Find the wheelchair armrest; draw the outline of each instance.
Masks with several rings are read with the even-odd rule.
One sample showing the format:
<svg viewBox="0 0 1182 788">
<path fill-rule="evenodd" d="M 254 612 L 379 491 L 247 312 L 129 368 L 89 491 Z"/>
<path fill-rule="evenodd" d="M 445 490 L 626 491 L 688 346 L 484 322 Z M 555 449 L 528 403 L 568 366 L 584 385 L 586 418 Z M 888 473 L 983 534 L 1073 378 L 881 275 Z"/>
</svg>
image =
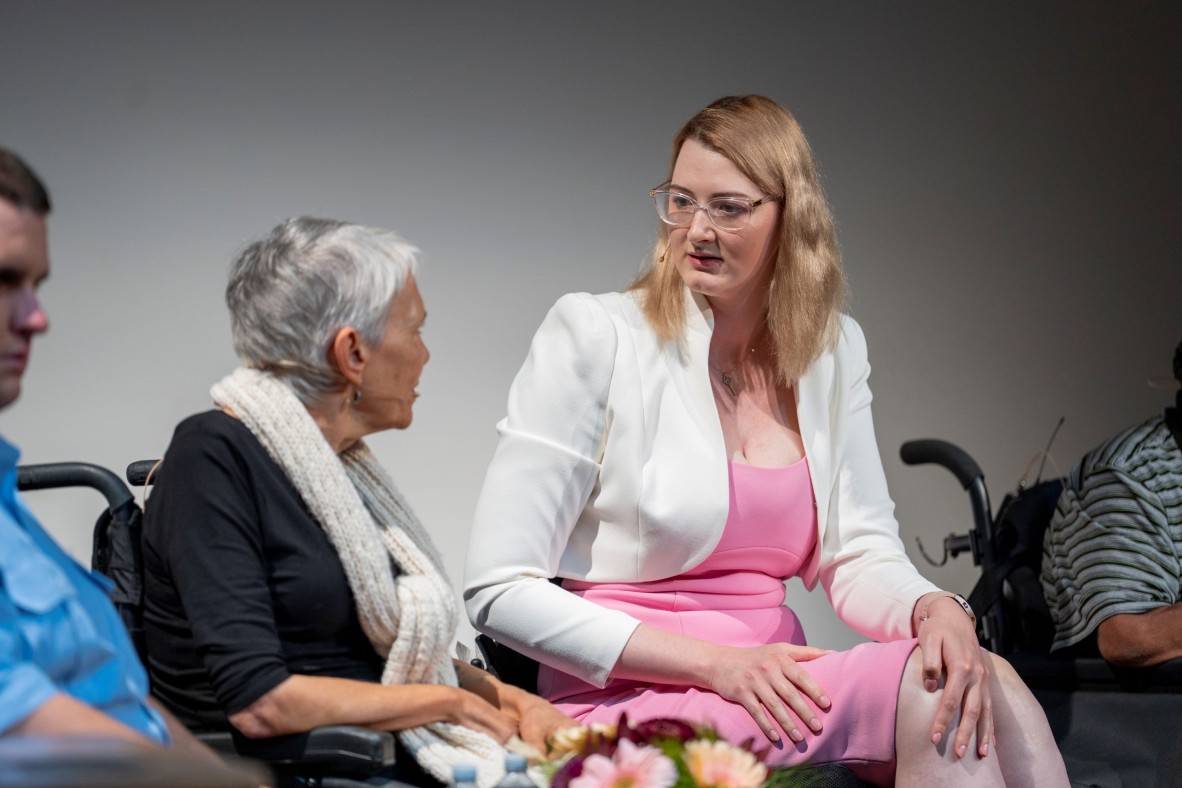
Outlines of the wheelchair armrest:
<svg viewBox="0 0 1182 788">
<path fill-rule="evenodd" d="M 479 634 L 476 638 L 476 643 L 483 657 L 487 670 L 504 682 L 536 694 L 539 665 L 535 660 L 516 651 L 484 634 Z"/>
<path fill-rule="evenodd" d="M 1177 659 L 1155 666 L 1135 669 L 1114 667 L 1100 657 L 1063 658 L 1037 653 L 1020 652 L 1005 655 L 1019 675 L 1032 690 L 1038 689 L 1066 691 L 1114 691 L 1175 694 L 1182 694 L 1182 659 Z"/>
<path fill-rule="evenodd" d="M 301 763 L 353 763 L 369 772 L 395 763 L 395 746 L 393 734 L 357 726 L 325 726 L 309 732 L 305 749 L 301 757 Z"/>
<path fill-rule="evenodd" d="M 393 734 L 357 726 L 322 726 L 305 733 L 261 739 L 250 739 L 234 731 L 202 732 L 195 735 L 216 752 L 259 760 L 273 767 L 284 767 L 323 773 L 365 775 L 393 765 L 395 761 L 395 744 Z"/>
<path fill-rule="evenodd" d="M 25 736 L 12 734 L 0 737 L 0 788 L 58 788 L 62 786 L 119 786 L 123 788 L 158 788 L 162 786 L 220 786 L 224 788 L 256 788 L 260 785 L 274 785 L 273 776 L 264 767 L 235 758 L 221 764 L 199 756 L 148 748 L 113 738 Z"/>
<path fill-rule="evenodd" d="M 229 731 L 210 731 L 206 732 L 195 732 L 194 736 L 200 741 L 212 750 L 220 755 L 225 755 L 236 756 L 238 753 L 234 746 L 233 739 Z"/>
</svg>

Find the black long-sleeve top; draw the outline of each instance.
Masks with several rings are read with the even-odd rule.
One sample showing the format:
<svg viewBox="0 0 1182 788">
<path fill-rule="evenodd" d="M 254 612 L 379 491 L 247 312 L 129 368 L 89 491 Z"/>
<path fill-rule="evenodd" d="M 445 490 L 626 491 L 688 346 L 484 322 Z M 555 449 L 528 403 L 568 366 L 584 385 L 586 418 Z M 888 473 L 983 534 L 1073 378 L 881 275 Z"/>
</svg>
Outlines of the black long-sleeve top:
<svg viewBox="0 0 1182 788">
<path fill-rule="evenodd" d="M 143 544 L 145 571 L 145 626 L 153 693 L 188 726 L 200 729 L 226 729 L 228 715 L 244 709 L 293 674 L 324 675 L 378 682 L 384 663 L 363 634 L 339 556 L 281 468 L 242 423 L 218 410 L 189 417 L 177 427 L 145 509 Z"/>
</svg>

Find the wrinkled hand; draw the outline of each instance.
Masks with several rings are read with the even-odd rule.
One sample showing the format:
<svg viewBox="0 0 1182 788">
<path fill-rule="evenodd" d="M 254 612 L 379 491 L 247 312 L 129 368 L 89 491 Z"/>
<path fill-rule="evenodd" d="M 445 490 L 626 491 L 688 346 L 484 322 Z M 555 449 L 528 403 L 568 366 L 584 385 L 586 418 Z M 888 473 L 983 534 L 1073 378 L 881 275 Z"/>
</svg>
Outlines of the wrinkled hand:
<svg viewBox="0 0 1182 788">
<path fill-rule="evenodd" d="M 455 702 L 451 706 L 446 721 L 488 734 L 502 745 L 517 731 L 517 725 L 514 719 L 473 692 L 456 688 Z"/>
<path fill-rule="evenodd" d="M 547 742 L 551 735 L 559 729 L 578 726 L 579 723 L 539 696 L 520 690 L 504 700 L 502 708 L 505 712 L 516 724 L 516 732 L 520 738 L 543 754 L 547 752 Z"/>
<path fill-rule="evenodd" d="M 793 742 L 801 742 L 804 737 L 796 719 L 816 733 L 821 731 L 823 725 L 806 698 L 822 709 L 829 709 L 830 701 L 823 689 L 800 664 L 832 652 L 819 648 L 780 643 L 752 648 L 729 648 L 722 658 L 714 661 L 707 679 L 708 687 L 721 696 L 745 707 L 771 742 L 780 741 L 774 720 Z"/>
<path fill-rule="evenodd" d="M 933 743 L 938 744 L 946 734 L 950 723 L 959 710 L 961 716 L 953 748 L 958 757 L 965 757 L 972 734 L 977 733 L 977 749 L 979 757 L 986 757 L 994 734 L 990 688 L 991 674 L 982 656 L 971 619 L 959 607 L 955 600 L 945 597 L 929 602 L 929 618 L 919 624 L 918 639 L 922 657 L 922 676 L 925 688 L 930 692 L 937 691 L 943 674 L 944 680 L 942 701 L 938 707 L 929 734 Z"/>
</svg>

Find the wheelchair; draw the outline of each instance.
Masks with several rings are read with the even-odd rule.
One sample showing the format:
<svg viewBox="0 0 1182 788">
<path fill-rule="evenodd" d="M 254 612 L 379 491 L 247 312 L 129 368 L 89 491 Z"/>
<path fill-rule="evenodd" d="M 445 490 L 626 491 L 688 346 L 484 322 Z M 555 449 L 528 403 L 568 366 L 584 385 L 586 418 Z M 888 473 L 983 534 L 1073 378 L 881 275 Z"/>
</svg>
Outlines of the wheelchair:
<svg viewBox="0 0 1182 788">
<path fill-rule="evenodd" d="M 1109 665 L 1093 646 L 1050 653 L 1054 627 L 1039 582 L 1043 535 L 1055 511 L 1062 484 L 1059 480 L 1038 481 L 1006 495 L 994 515 L 981 468 L 964 450 L 946 441 L 930 439 L 904 442 L 899 453 L 906 465 L 934 464 L 951 472 L 969 495 L 974 527 L 966 533 L 951 533 L 944 539 L 944 559 L 967 552 L 983 573 L 967 598 L 978 615 L 977 634 L 981 645 L 1009 661 L 1043 707 L 1066 764 L 1073 786 L 1182 786 L 1182 658 L 1139 670 Z"/>
<path fill-rule="evenodd" d="M 301 734 L 254 741 L 227 731 L 195 732 L 196 737 L 224 756 L 262 761 L 273 773 L 277 788 L 355 788 L 374 785 L 390 788 L 406 788 L 407 784 L 381 776 L 394 769 L 396 746 L 393 734 L 356 726 L 326 726 Z M 85 486 L 96 490 L 106 498 L 107 508 L 100 514 L 93 531 L 92 569 L 109 577 L 116 586 L 111 598 L 143 663 L 148 664 L 142 620 L 142 556 L 140 550 L 141 511 L 127 485 L 112 470 L 79 461 L 19 466 L 17 488 L 23 491 Z M 154 462 L 134 463 L 129 468 L 129 481 L 142 486 Z"/>
</svg>

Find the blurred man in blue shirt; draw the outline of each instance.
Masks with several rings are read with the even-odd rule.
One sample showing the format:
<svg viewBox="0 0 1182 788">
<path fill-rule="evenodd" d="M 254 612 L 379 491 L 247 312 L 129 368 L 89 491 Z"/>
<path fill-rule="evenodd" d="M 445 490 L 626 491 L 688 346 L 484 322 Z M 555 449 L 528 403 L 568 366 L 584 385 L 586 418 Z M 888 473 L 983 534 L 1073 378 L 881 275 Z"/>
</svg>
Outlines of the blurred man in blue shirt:
<svg viewBox="0 0 1182 788">
<path fill-rule="evenodd" d="M 0 438 L 0 735 L 109 736 L 150 745 L 170 745 L 211 754 L 148 697 L 146 675 L 108 595 L 109 581 L 82 568 L 53 541 L 22 503 L 16 491 L 18 450 Z M 51 204 L 45 188 L 31 170 L 14 154 L 0 147 L 0 410 L 15 402 L 20 393 L 22 376 L 29 362 L 31 340 L 48 329 L 47 315 L 38 301 L 37 289 L 49 274 L 46 223 Z"/>
</svg>

